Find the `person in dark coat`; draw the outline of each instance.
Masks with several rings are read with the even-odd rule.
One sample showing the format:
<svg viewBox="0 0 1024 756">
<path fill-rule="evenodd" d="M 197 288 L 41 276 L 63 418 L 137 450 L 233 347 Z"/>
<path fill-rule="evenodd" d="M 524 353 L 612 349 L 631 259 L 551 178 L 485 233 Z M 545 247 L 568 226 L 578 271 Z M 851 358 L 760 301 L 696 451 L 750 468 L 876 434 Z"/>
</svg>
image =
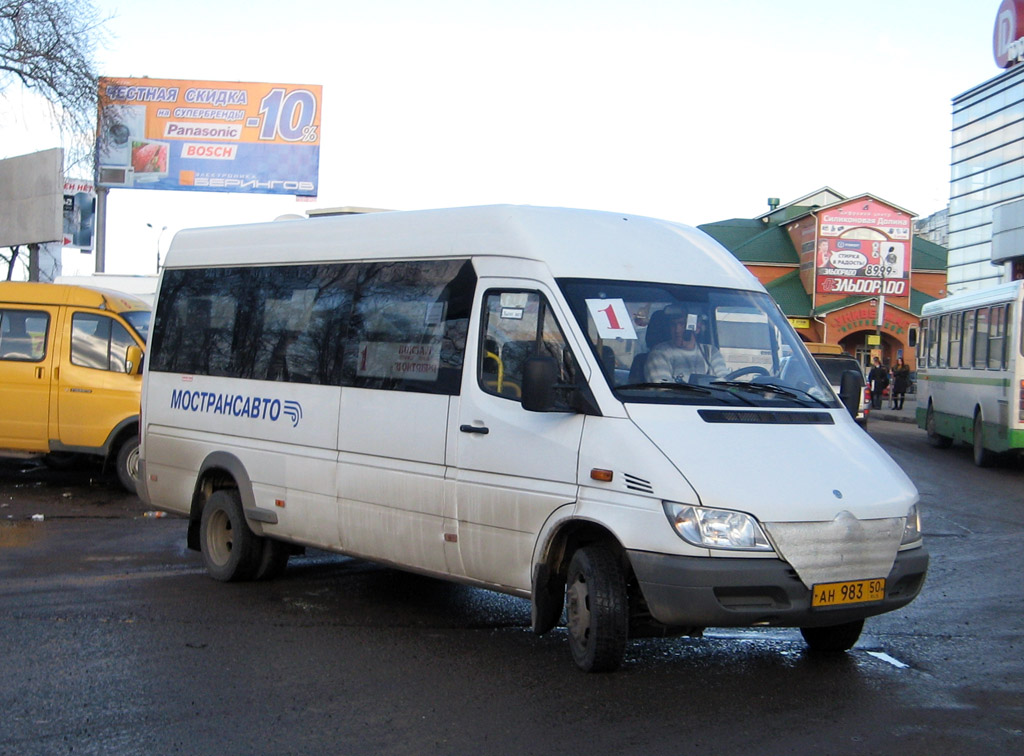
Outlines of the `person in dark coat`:
<svg viewBox="0 0 1024 756">
<path fill-rule="evenodd" d="M 868 374 L 868 384 L 870 387 L 872 408 L 876 409 L 880 409 L 882 405 L 882 396 L 885 389 L 889 384 L 888 371 L 881 364 L 879 358 L 876 357 Z"/>
<path fill-rule="evenodd" d="M 893 370 L 893 388 L 892 392 L 893 408 L 897 410 L 903 410 L 904 398 L 910 384 L 910 371 L 909 366 L 905 364 L 902 358 L 899 358 L 896 365 Z"/>
</svg>

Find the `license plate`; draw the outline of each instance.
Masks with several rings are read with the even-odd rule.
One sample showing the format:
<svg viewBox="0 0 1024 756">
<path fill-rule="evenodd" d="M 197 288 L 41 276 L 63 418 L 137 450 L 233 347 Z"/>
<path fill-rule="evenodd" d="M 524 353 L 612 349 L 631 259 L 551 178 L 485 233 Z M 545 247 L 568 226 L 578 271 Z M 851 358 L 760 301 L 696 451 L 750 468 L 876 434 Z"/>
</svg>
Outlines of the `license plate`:
<svg viewBox="0 0 1024 756">
<path fill-rule="evenodd" d="M 829 607 L 850 604 L 876 602 L 885 599 L 885 579 L 862 580 L 820 584 L 814 585 L 811 607 Z"/>
</svg>

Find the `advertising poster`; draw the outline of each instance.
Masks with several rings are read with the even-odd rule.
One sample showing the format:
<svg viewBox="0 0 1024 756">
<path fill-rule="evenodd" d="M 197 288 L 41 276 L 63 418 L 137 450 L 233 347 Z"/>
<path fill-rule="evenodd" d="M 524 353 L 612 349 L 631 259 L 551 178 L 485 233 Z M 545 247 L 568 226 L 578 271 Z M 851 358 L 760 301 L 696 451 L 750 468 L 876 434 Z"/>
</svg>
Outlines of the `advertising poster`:
<svg viewBox="0 0 1024 756">
<path fill-rule="evenodd" d="M 818 238 L 815 254 L 816 292 L 824 294 L 909 296 L 912 215 L 869 198 L 863 198 L 821 212 L 819 217 Z"/>
<path fill-rule="evenodd" d="M 100 186 L 145 189 L 188 190 L 317 196 L 322 87 L 313 85 L 118 78 L 103 77 L 99 84 L 99 119 L 97 145 L 97 179 Z"/>
<path fill-rule="evenodd" d="M 92 249 L 96 198 L 95 188 L 92 182 L 67 178 L 64 183 L 63 204 L 63 247 L 70 247 L 88 251 Z"/>
</svg>

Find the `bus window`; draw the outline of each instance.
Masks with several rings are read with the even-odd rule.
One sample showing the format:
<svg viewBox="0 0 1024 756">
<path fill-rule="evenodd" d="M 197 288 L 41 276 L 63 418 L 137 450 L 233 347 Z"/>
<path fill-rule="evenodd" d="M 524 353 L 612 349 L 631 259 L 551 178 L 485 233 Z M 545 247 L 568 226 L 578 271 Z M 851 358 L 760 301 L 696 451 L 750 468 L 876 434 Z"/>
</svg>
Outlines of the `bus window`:
<svg viewBox="0 0 1024 756">
<path fill-rule="evenodd" d="M 989 329 L 989 308 L 984 307 L 977 310 L 977 315 L 975 323 L 973 361 L 974 367 L 983 369 L 988 367 Z"/>
<path fill-rule="evenodd" d="M 960 368 L 961 340 L 961 313 L 955 313 L 950 316 L 949 349 L 948 366 L 952 368 Z"/>
<path fill-rule="evenodd" d="M 1008 305 L 1000 305 L 992 307 L 991 318 L 989 325 L 989 339 L 988 368 L 993 369 L 1006 369 L 1005 340 L 1006 317 Z"/>
</svg>

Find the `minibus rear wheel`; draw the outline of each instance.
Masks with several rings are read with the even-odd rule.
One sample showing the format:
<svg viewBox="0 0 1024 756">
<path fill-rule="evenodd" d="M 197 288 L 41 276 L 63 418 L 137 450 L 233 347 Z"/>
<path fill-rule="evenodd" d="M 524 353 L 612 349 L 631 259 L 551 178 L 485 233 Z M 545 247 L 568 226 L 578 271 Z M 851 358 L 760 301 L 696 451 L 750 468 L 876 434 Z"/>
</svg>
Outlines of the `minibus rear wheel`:
<svg viewBox="0 0 1024 756">
<path fill-rule="evenodd" d="M 273 580 L 281 576 L 286 570 L 291 551 L 289 545 L 275 539 L 263 537 L 260 546 L 260 561 L 255 576 L 255 580 Z"/>
<path fill-rule="evenodd" d="M 609 548 L 599 545 L 592 545 L 576 550 L 569 564 L 566 588 L 566 605 L 569 647 L 578 668 L 588 672 L 612 672 L 620 666 L 624 656 L 628 629 L 628 606 L 625 576 L 618 558 Z"/>
<path fill-rule="evenodd" d="M 859 638 L 865 621 L 861 619 L 841 624 L 829 626 L 800 628 L 801 633 L 810 650 L 816 653 L 839 653 L 847 651 L 853 647 Z"/>
<path fill-rule="evenodd" d="M 254 577 L 260 565 L 262 554 L 261 542 L 248 526 L 245 520 L 238 491 L 234 489 L 220 489 L 211 495 L 203 508 L 200 530 L 200 542 L 202 558 L 207 571 L 214 579 L 226 582 L 250 580 Z"/>
</svg>

